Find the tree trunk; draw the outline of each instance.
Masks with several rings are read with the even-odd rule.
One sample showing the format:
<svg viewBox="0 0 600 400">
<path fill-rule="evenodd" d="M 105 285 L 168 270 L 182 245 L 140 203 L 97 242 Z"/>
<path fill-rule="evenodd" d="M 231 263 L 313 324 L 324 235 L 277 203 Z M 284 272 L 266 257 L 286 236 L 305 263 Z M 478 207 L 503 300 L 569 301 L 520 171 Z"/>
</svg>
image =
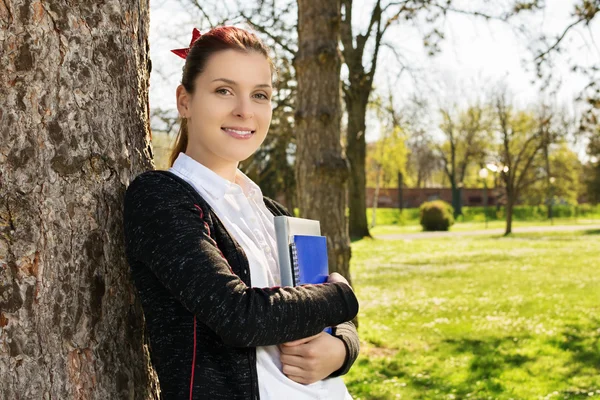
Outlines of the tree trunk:
<svg viewBox="0 0 600 400">
<path fill-rule="evenodd" d="M 368 227 L 366 212 L 366 170 L 365 166 L 366 160 L 366 146 L 365 133 L 366 129 L 365 118 L 367 105 L 367 101 L 363 100 L 363 96 L 357 95 L 352 100 L 346 99 L 348 111 L 347 148 L 348 161 L 350 162 L 350 176 L 348 192 L 349 206 L 349 235 L 353 238 L 371 237 Z M 368 101 L 368 91 L 366 97 Z"/>
<path fill-rule="evenodd" d="M 462 192 L 461 188 L 457 185 L 453 183 L 453 180 L 451 180 L 451 189 L 452 205 L 454 212 L 454 217 L 455 219 L 460 215 L 462 214 L 462 202 L 461 200 Z"/>
<path fill-rule="evenodd" d="M 513 213 L 514 201 L 511 196 L 507 196 L 506 211 L 506 221 L 505 236 L 510 235 L 512 232 L 512 221 Z"/>
<path fill-rule="evenodd" d="M 380 183 L 381 165 L 378 165 L 378 166 L 376 170 L 376 185 L 373 198 L 372 209 L 372 215 L 371 228 L 375 227 L 376 225 L 376 215 L 378 203 L 379 191 L 380 187 Z"/>
<path fill-rule="evenodd" d="M 296 115 L 297 148 L 296 167 L 297 194 L 301 217 L 320 220 L 323 235 L 327 236 L 328 252 L 331 272 L 339 272 L 350 281 L 349 261 L 350 257 L 350 246 L 347 221 L 345 215 L 347 182 L 349 174 L 349 167 L 341 145 L 341 125 L 340 77 L 341 59 L 338 46 L 339 39 L 340 7 L 339 1 L 298 0 L 298 34 L 299 46 L 294 64 L 297 73 L 298 89 L 298 101 Z"/>
<path fill-rule="evenodd" d="M 553 198 L 552 181 L 550 164 L 549 151 L 549 145 L 547 139 L 544 142 L 543 150 L 543 154 L 546 172 L 547 196 L 546 195 L 547 201 L 547 218 L 552 220 L 553 216 L 553 209 L 552 211 L 553 203 Z"/>
<path fill-rule="evenodd" d="M 151 371 L 145 340 L 141 307 L 135 296 L 124 254 L 122 235 L 122 199 L 126 187 L 133 176 L 152 167 L 148 125 L 148 1 L 128 0 L 115 3 L 17 0 L 6 0 L 0 4 L 0 269 L 0 399 L 156 399 L 156 380 Z"/>
<path fill-rule="evenodd" d="M 404 207 L 403 196 L 403 185 L 404 187 L 403 181 L 404 181 L 402 172 L 398 172 L 397 178 L 398 186 L 398 205 L 401 215 Z"/>
</svg>

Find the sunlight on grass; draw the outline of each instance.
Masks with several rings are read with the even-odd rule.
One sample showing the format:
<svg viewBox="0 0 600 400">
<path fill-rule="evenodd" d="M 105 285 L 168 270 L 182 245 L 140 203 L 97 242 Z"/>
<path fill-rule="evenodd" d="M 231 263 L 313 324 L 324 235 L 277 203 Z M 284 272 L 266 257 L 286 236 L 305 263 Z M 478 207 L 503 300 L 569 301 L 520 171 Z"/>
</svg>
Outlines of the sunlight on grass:
<svg viewBox="0 0 600 400">
<path fill-rule="evenodd" d="M 513 228 L 541 226 L 587 225 L 596 225 L 600 223 L 600 219 L 579 219 L 566 218 L 562 219 L 555 219 L 553 225 L 548 221 L 513 221 Z M 416 220 L 408 224 L 404 225 L 380 225 L 370 229 L 371 235 L 376 236 L 394 234 L 415 233 L 422 232 L 422 228 Z M 482 231 L 488 229 L 505 229 L 505 221 L 489 221 L 487 229 L 484 222 L 471 222 L 457 223 L 450 228 L 450 232 L 455 232 Z"/>
<path fill-rule="evenodd" d="M 600 398 L 600 289 L 599 262 L 600 236 L 598 231 L 516 234 L 508 238 L 485 236 L 408 241 L 397 241 L 365 239 L 352 243 L 352 275 L 355 289 L 360 301 L 359 330 L 362 344 L 361 355 L 345 379 L 354 399 L 555 399 Z"/>
</svg>

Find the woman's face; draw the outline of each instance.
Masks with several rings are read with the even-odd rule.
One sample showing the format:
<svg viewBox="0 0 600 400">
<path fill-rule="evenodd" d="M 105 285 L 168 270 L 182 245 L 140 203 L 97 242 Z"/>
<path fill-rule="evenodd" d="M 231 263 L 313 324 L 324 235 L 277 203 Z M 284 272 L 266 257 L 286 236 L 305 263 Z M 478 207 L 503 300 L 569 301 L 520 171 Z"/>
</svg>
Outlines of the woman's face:
<svg viewBox="0 0 600 400">
<path fill-rule="evenodd" d="M 237 167 L 238 163 L 252 155 L 265 140 L 272 116 L 271 96 L 272 92 L 270 64 L 264 56 L 256 52 L 243 52 L 232 50 L 225 50 L 212 55 L 207 62 L 205 69 L 195 80 L 194 93 L 190 96 L 180 84 L 177 90 L 177 103 L 180 114 L 188 119 L 188 144 L 186 153 L 209 168 L 217 170 L 223 169 L 227 170 L 230 165 Z"/>
</svg>

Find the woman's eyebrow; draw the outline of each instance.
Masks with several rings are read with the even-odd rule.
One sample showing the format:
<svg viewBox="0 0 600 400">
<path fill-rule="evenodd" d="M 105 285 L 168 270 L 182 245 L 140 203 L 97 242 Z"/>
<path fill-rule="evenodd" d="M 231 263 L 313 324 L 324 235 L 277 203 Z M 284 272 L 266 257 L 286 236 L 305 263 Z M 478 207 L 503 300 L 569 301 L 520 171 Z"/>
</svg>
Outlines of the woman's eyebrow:
<svg viewBox="0 0 600 400">
<path fill-rule="evenodd" d="M 221 81 L 231 85 L 237 86 L 238 85 L 237 82 L 234 81 L 226 78 L 218 78 L 211 81 L 213 82 L 217 81 Z M 268 88 L 272 88 L 273 87 L 269 84 L 259 84 L 254 87 L 258 87 L 260 88 L 264 87 Z"/>
</svg>

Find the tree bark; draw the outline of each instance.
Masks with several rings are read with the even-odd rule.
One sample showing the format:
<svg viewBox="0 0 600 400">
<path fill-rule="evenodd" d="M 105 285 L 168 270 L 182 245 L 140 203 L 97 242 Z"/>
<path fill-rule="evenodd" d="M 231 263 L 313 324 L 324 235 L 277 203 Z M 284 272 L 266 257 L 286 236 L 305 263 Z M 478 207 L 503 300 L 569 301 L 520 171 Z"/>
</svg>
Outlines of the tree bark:
<svg viewBox="0 0 600 400">
<path fill-rule="evenodd" d="M 150 367 L 143 326 L 142 311 L 130 280 L 122 240 L 122 197 L 130 179 L 141 171 L 153 168 L 148 125 L 148 0 L 96 2 L 5 0 L 0 2 L 0 246 L 0 399 L 156 399 L 156 379 Z"/>
<path fill-rule="evenodd" d="M 294 61 L 298 83 L 298 103 L 295 117 L 297 137 L 296 175 L 298 203 L 301 217 L 320 220 L 323 235 L 327 236 L 328 253 L 331 272 L 339 272 L 351 282 L 349 269 L 350 249 L 347 220 L 345 216 L 347 183 L 349 174 L 349 166 L 341 145 L 341 133 L 340 120 L 341 116 L 340 77 L 341 60 L 338 44 L 339 39 L 340 7 L 339 1 L 298 0 L 298 52 Z"/>
<path fill-rule="evenodd" d="M 352 100 L 348 99 L 349 94 L 346 95 L 346 102 L 348 109 L 347 148 L 346 149 L 350 166 L 350 177 L 348 190 L 349 208 L 349 233 L 352 238 L 357 238 L 370 237 L 366 213 L 366 142 L 365 137 L 366 125 L 365 121 L 366 111 L 370 90 L 363 89 L 361 95 L 355 96 Z M 361 100 L 366 96 L 366 100 Z"/>
</svg>

